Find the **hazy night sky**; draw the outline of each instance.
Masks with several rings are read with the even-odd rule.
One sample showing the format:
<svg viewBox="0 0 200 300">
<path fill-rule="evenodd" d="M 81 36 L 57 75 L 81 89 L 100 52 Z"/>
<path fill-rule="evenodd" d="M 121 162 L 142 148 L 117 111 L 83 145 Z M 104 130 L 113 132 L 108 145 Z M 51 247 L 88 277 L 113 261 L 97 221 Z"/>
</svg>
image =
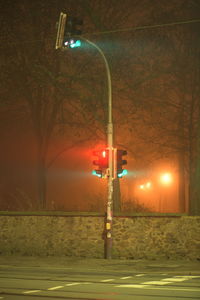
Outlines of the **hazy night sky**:
<svg viewBox="0 0 200 300">
<path fill-rule="evenodd" d="M 124 209 L 130 210 L 134 209 L 171 212 L 180 210 L 180 194 L 186 190 L 184 197 L 188 202 L 188 173 L 189 158 L 195 157 L 197 124 L 199 119 L 199 84 L 200 4 L 198 0 L 140 0 L 100 0 L 52 1 L 0 0 L 0 7 L 2 23 L 0 54 L 1 58 L 0 129 L 1 144 L 0 153 L 0 210 L 38 209 L 41 196 L 46 194 L 47 209 L 60 210 L 104 211 L 106 196 L 106 180 L 91 176 L 92 166 L 92 150 L 106 144 L 107 100 L 107 84 L 105 69 L 102 59 L 95 49 L 85 43 L 80 49 L 61 51 L 55 51 L 56 25 L 61 11 L 82 18 L 84 22 L 83 35 L 101 48 L 108 60 L 112 76 L 114 131 L 115 146 L 128 151 L 128 169 L 130 175 L 121 180 L 121 195 Z M 163 188 L 159 181 L 159 176 L 164 172 L 172 172 L 173 180 L 171 186 Z M 138 186 L 149 181 L 152 183 L 152 190 L 141 191 Z"/>
</svg>

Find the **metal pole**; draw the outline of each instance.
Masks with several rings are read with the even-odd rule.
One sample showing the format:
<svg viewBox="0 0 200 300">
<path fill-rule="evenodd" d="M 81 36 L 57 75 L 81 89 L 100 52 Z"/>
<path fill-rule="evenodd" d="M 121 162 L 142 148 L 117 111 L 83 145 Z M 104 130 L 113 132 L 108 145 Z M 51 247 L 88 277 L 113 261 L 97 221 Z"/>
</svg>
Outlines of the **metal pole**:
<svg viewBox="0 0 200 300">
<path fill-rule="evenodd" d="M 107 144 L 109 151 L 109 162 L 108 166 L 109 170 L 108 175 L 108 194 L 107 203 L 106 224 L 106 250 L 105 257 L 108 259 L 112 258 L 112 226 L 113 204 L 113 171 L 113 132 L 112 111 L 112 94 L 111 75 L 109 65 L 107 60 L 102 50 L 94 43 L 84 37 L 80 37 L 84 40 L 91 45 L 96 48 L 101 55 L 104 61 L 106 68 L 107 75 L 108 93 L 108 114 L 107 135 Z"/>
</svg>

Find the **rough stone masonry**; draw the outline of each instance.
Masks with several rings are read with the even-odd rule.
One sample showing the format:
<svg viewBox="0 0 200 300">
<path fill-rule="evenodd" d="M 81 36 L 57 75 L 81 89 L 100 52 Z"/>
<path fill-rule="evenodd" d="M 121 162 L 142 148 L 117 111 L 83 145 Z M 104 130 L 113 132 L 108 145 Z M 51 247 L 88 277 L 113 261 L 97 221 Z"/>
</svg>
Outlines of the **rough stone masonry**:
<svg viewBox="0 0 200 300">
<path fill-rule="evenodd" d="M 104 238 L 105 218 L 102 216 L 95 216 L 65 215 L 61 216 L 55 215 L 0 215 L 0 224 L 1 228 L 0 235 L 0 253 L 3 255 L 31 255 L 46 256 L 53 255 L 98 258 L 104 258 Z M 136 259 L 177 259 L 200 260 L 200 217 L 177 216 L 121 216 L 113 218 L 113 258 Z"/>
</svg>

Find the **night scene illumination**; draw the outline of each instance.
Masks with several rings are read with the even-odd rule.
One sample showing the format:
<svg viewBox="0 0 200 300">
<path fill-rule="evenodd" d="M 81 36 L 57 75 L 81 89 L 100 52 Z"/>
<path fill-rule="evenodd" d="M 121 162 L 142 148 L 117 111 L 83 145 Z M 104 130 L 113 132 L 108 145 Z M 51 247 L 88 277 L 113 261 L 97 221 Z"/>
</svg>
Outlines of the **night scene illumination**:
<svg viewBox="0 0 200 300">
<path fill-rule="evenodd" d="M 200 87 L 200 0 L 139 0 L 93 0 L 89 1 L 77 0 L 58 1 L 40 0 L 2 0 L 0 7 L 1 12 L 0 77 L 0 227 L 0 264 L 3 268 L 0 298 L 5 300 L 29 298 L 97 299 L 120 300 L 141 299 L 199 299 L 200 261 Z"/>
</svg>

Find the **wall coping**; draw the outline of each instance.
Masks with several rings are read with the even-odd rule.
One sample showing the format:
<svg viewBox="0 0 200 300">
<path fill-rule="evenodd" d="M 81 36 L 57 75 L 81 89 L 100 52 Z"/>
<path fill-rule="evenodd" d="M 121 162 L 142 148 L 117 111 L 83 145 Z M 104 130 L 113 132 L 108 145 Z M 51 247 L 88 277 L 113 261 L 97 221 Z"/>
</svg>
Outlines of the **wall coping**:
<svg viewBox="0 0 200 300">
<path fill-rule="evenodd" d="M 93 212 L 75 212 L 55 211 L 0 211 L 0 216 L 45 216 L 66 217 L 105 217 L 105 213 Z M 133 213 L 127 212 L 129 213 L 123 212 L 115 212 L 113 217 L 130 217 L 179 217 L 188 216 L 188 214 L 184 213 L 185 214 L 177 213 Z"/>
</svg>

